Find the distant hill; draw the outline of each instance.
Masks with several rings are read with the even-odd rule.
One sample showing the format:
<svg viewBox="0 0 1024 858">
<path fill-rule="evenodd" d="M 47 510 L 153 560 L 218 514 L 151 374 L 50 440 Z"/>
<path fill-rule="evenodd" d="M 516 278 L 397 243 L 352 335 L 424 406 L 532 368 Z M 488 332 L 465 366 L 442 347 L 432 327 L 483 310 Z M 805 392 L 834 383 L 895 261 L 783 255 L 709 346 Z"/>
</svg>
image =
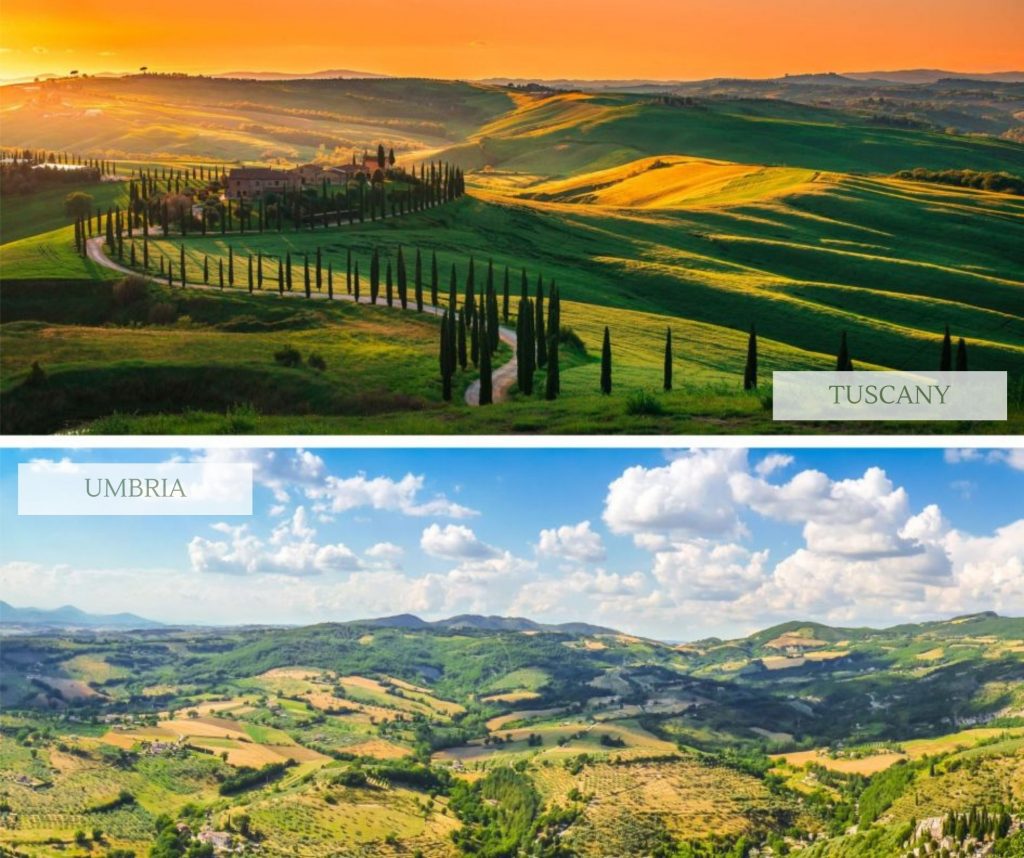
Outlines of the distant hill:
<svg viewBox="0 0 1024 858">
<path fill-rule="evenodd" d="M 30 607 L 17 608 L 4 601 L 0 601 L 0 626 L 23 626 L 56 628 L 137 629 L 161 628 L 164 624 L 129 613 L 107 614 L 94 614 L 83 611 L 71 605 L 67 605 L 54 609 L 42 609 Z"/>
<path fill-rule="evenodd" d="M 403 614 L 393 616 L 363 620 L 352 621 L 346 625 L 360 625 L 381 628 L 399 628 L 417 630 L 444 629 L 454 630 L 555 632 L 569 634 L 589 635 L 596 634 L 618 634 L 617 630 L 580 622 L 556 624 L 543 624 L 526 618 L 514 617 L 488 616 L 465 614 L 435 621 L 425 621 L 411 614 Z"/>
<path fill-rule="evenodd" d="M 217 78 L 259 80 L 272 81 L 303 80 L 336 79 L 375 79 L 391 77 L 389 75 L 363 71 L 344 69 L 330 69 L 304 73 L 298 73 L 267 71 L 232 71 L 215 74 L 209 76 Z"/>
<path fill-rule="evenodd" d="M 845 72 L 842 76 L 849 79 L 862 80 L 877 80 L 901 83 L 912 83 L 917 84 L 932 83 L 945 79 L 976 80 L 1015 83 L 1024 82 L 1024 71 L 1012 71 L 988 73 L 973 73 L 933 69 L 917 69 L 911 70 L 856 72 Z"/>
</svg>

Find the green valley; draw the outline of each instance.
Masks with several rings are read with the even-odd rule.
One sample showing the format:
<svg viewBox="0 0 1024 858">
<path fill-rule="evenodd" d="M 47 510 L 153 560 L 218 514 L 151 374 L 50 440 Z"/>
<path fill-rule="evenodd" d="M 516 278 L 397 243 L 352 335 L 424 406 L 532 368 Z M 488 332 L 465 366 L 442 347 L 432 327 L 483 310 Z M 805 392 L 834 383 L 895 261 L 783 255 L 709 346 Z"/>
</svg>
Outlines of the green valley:
<svg viewBox="0 0 1024 858">
<path fill-rule="evenodd" d="M 1024 788 L 1024 621 L 987 614 L 875 630 L 792 622 L 740 639 L 665 643 L 586 624 L 557 626 L 468 615 L 429 624 L 410 616 L 301 627 L 68 628 L 15 611 L 4 628 L 0 848 L 8 855 L 204 855 L 224 852 L 266 855 L 580 856 L 655 855 L 673 858 L 801 854 L 811 856 L 1018 855 L 1023 842 L 1022 795 Z"/>
</svg>

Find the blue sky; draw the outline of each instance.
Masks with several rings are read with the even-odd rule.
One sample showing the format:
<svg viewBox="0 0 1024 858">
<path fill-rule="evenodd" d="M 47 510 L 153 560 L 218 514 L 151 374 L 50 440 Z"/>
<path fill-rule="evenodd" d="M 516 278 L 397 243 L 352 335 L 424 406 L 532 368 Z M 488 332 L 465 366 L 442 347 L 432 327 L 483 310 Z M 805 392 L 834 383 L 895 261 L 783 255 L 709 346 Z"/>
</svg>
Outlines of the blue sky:
<svg viewBox="0 0 1024 858">
<path fill-rule="evenodd" d="M 672 640 L 743 633 L 785 619 L 808 618 L 827 622 L 881 624 L 987 609 L 1024 613 L 1024 460 L 1019 451 L 866 450 L 828 449 L 730 451 L 426 449 L 421 450 L 54 450 L 0 451 L 0 589 L 11 604 L 51 607 L 69 602 L 91 611 L 130 611 L 169 622 L 314 622 L 412 611 L 430 619 L 464 611 L 524 615 L 547 621 L 585 620 Z M 36 459 L 100 462 L 164 461 L 252 458 L 257 464 L 253 517 L 17 517 L 17 463 Z"/>
</svg>

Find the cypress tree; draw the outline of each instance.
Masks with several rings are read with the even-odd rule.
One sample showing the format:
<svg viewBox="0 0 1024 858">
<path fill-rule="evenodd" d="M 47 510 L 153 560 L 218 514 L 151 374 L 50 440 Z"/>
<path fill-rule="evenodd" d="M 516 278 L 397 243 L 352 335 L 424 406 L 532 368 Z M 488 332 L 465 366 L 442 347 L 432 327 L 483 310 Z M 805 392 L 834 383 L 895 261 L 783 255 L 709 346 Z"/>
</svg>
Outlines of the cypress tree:
<svg viewBox="0 0 1024 858">
<path fill-rule="evenodd" d="M 464 303 L 463 310 L 459 313 L 457 334 L 458 338 L 457 344 L 458 352 L 458 362 L 461 369 L 465 370 L 468 364 L 467 347 L 466 307 Z"/>
<path fill-rule="evenodd" d="M 479 366 L 481 348 L 480 337 L 481 330 L 479 314 L 473 313 L 473 321 L 469 324 L 470 332 L 470 358 L 474 366 Z"/>
<path fill-rule="evenodd" d="M 303 261 L 304 286 L 305 298 L 311 298 L 311 283 L 309 262 L 309 258 L 308 254 L 304 254 Z"/>
<path fill-rule="evenodd" d="M 416 251 L 414 275 L 415 279 L 415 297 L 417 312 L 423 312 L 423 306 L 422 262 L 420 249 L 418 247 Z"/>
<path fill-rule="evenodd" d="M 471 318 L 475 308 L 475 266 L 474 259 L 471 255 L 469 262 L 465 293 L 463 303 L 463 313 L 468 313 Z"/>
<path fill-rule="evenodd" d="M 224 263 L 223 258 L 218 258 L 218 273 L 219 287 L 222 291 L 225 285 L 224 280 Z"/>
<path fill-rule="evenodd" d="M 748 338 L 748 346 L 747 355 L 744 372 L 744 390 L 757 389 L 757 371 L 758 367 L 756 330 L 752 322 Z"/>
<path fill-rule="evenodd" d="M 393 306 L 393 293 L 392 270 L 390 259 L 386 265 L 386 300 L 389 307 Z"/>
<path fill-rule="evenodd" d="M 523 268 L 521 274 L 521 300 L 526 300 L 528 297 L 528 283 L 527 274 L 525 268 Z"/>
<path fill-rule="evenodd" d="M 448 352 L 451 363 L 451 372 L 454 373 L 458 360 L 457 331 L 458 325 L 457 321 L 456 310 L 450 309 L 447 329 L 448 341 Z"/>
<path fill-rule="evenodd" d="M 456 264 L 452 263 L 450 282 L 449 307 L 453 313 L 456 311 L 457 297 L 457 277 L 455 265 Z"/>
<path fill-rule="evenodd" d="M 498 349 L 500 333 L 499 327 L 498 306 L 496 293 L 493 286 L 489 286 L 486 297 L 486 341 L 491 354 L 495 353 Z"/>
<path fill-rule="evenodd" d="M 609 395 L 612 390 L 612 357 L 609 328 L 606 326 L 604 330 L 604 335 L 602 349 L 601 365 L 600 384 L 602 394 Z"/>
<path fill-rule="evenodd" d="M 370 289 L 371 303 L 375 305 L 379 294 L 380 278 L 380 262 L 378 249 L 375 247 L 371 259 L 370 282 Z"/>
<path fill-rule="evenodd" d="M 328 299 L 332 301 L 334 297 L 333 280 L 333 264 L 329 260 L 328 265 L 327 273 L 328 295 Z"/>
<path fill-rule="evenodd" d="M 440 330 L 440 349 L 439 360 L 442 382 L 442 394 L 444 401 L 451 401 L 452 395 L 452 387 L 450 345 L 450 338 L 448 334 L 449 322 L 449 311 L 446 310 L 443 315 Z"/>
<path fill-rule="evenodd" d="M 248 290 L 251 295 L 254 288 L 254 275 L 252 258 L 250 254 L 247 258 L 248 270 L 247 269 L 248 278 Z"/>
<path fill-rule="evenodd" d="M 278 256 L 278 270 L 277 274 L 279 295 L 284 295 L 284 267 L 282 258 Z"/>
<path fill-rule="evenodd" d="M 234 286 L 234 271 L 233 252 L 233 248 L 229 245 L 228 270 L 228 285 L 232 287 Z"/>
<path fill-rule="evenodd" d="M 836 371 L 853 371 L 853 367 L 848 348 L 846 332 L 844 330 L 841 334 L 841 339 L 839 351 L 837 356 Z"/>
<path fill-rule="evenodd" d="M 432 251 L 431 272 L 431 304 L 436 307 L 438 304 L 439 275 L 436 251 Z"/>
<path fill-rule="evenodd" d="M 257 258 L 257 288 L 261 291 L 263 287 L 264 273 L 262 265 L 262 251 L 258 251 Z"/>
<path fill-rule="evenodd" d="M 316 288 L 318 292 L 322 291 L 322 252 L 319 246 L 316 248 L 315 265 L 315 272 Z"/>
<path fill-rule="evenodd" d="M 673 365 L 672 352 L 672 335 L 671 328 L 667 326 L 664 355 L 663 385 L 664 391 L 672 391 L 672 386 Z"/>
<path fill-rule="evenodd" d="M 940 371 L 948 371 L 952 370 L 952 345 L 949 327 L 947 324 L 942 343 L 940 359 Z"/>
<path fill-rule="evenodd" d="M 407 278 L 404 257 L 402 247 L 399 245 L 396 262 L 396 273 L 399 301 L 402 309 L 407 309 Z"/>
<path fill-rule="evenodd" d="M 525 303 L 525 316 L 523 321 L 524 331 L 524 347 L 523 351 L 524 365 L 524 381 L 523 392 L 527 395 L 532 395 L 533 391 L 534 377 L 537 368 L 536 361 L 535 318 L 533 303 L 528 298 Z"/>
<path fill-rule="evenodd" d="M 543 368 L 546 364 L 547 360 L 547 341 L 545 333 L 544 304 L 544 299 L 543 284 L 540 275 L 538 275 L 536 306 L 536 315 L 535 326 L 537 350 L 537 360 L 536 364 L 539 368 Z"/>
<path fill-rule="evenodd" d="M 526 364 L 525 357 L 525 331 L 524 318 L 525 302 L 520 298 L 517 315 L 516 328 L 516 340 L 517 384 L 521 392 L 525 387 L 525 368 Z"/>
<path fill-rule="evenodd" d="M 130 245 L 130 267 L 135 268 L 136 266 L 136 246 L 133 240 Z"/>
<path fill-rule="evenodd" d="M 115 247 L 115 242 L 111 212 L 108 208 L 106 219 L 106 244 L 112 251 Z"/>
<path fill-rule="evenodd" d="M 291 292 L 293 288 L 293 280 L 292 263 L 290 251 L 286 252 L 285 274 L 287 291 Z"/>
<path fill-rule="evenodd" d="M 359 303 L 360 297 L 360 283 L 359 264 L 357 259 L 354 264 L 353 287 L 353 293 L 355 302 Z"/>
<path fill-rule="evenodd" d="M 553 283 L 549 295 L 548 320 L 548 332 L 549 340 L 545 395 L 546 399 L 551 400 L 555 399 L 560 393 L 560 365 L 559 346 L 560 322 L 560 296 L 557 288 Z"/>
<path fill-rule="evenodd" d="M 956 371 L 968 371 L 966 344 L 964 338 L 960 337 L 958 340 L 956 359 Z"/>
<path fill-rule="evenodd" d="M 503 294 L 502 318 L 505 323 L 509 322 L 510 308 L 510 279 L 509 268 L 506 264 L 504 273 Z"/>
<path fill-rule="evenodd" d="M 490 349 L 484 346 L 480 352 L 480 366 L 479 405 L 488 405 L 493 403 L 493 391 L 492 368 Z M 490 337 L 489 332 L 485 326 L 482 332 L 484 341 L 489 341 Z"/>
</svg>

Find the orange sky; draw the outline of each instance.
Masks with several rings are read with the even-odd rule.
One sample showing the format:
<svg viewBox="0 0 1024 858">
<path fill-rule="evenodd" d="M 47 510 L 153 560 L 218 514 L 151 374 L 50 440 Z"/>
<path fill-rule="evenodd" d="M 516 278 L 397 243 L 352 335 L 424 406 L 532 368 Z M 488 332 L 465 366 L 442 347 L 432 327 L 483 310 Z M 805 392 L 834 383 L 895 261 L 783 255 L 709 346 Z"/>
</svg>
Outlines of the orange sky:
<svg viewBox="0 0 1024 858">
<path fill-rule="evenodd" d="M 813 71 L 847 71 L 926 67 L 981 72 L 1024 68 L 1024 0 L 588 0 L 393 0 L 347 3 L 330 0 L 180 0 L 174 2 L 83 0 L 5 0 L 0 35 L 0 79 L 76 69 L 86 72 L 134 70 L 145 63 L 154 71 L 215 72 L 238 70 L 308 71 L 343 68 L 412 76 L 475 78 L 495 76 L 689 79 L 724 75 L 758 77 Z M 381 24 L 370 25 L 370 10 L 382 9 Z"/>
</svg>

